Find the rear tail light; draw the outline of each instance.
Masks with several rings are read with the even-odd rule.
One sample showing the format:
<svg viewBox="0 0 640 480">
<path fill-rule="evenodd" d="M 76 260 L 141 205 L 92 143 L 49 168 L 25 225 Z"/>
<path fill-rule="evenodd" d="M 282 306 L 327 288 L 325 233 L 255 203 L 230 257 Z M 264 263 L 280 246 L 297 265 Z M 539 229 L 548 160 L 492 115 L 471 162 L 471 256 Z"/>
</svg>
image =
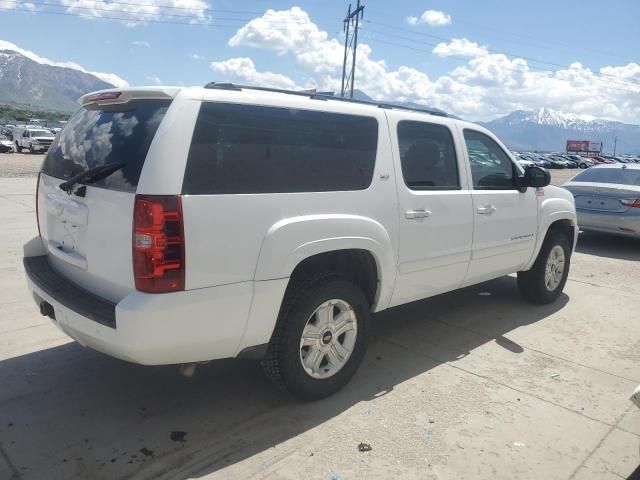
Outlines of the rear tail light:
<svg viewBox="0 0 640 480">
<path fill-rule="evenodd" d="M 638 198 L 634 198 L 630 199 L 622 199 L 620 200 L 623 205 L 629 207 L 640 208 L 640 199 Z"/>
<path fill-rule="evenodd" d="M 184 235 L 181 196 L 136 195 L 134 210 L 133 233 L 133 266 L 136 289 L 142 291 L 152 293 L 160 293 L 184 290 L 185 283 Z"/>
<path fill-rule="evenodd" d="M 36 218 L 39 237 L 41 235 L 39 217 L 38 196 L 39 198 L 39 186 L 41 178 L 41 172 L 39 172 L 37 177 L 35 205 L 36 213 Z"/>
</svg>

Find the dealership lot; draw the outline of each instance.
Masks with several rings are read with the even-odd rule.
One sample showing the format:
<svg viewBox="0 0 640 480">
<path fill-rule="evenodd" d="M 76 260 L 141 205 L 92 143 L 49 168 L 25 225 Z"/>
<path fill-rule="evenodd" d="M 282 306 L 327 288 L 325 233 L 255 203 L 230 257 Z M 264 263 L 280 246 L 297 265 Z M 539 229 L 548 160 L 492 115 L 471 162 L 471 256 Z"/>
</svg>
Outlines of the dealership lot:
<svg viewBox="0 0 640 480">
<path fill-rule="evenodd" d="M 371 347 L 360 371 L 346 388 L 328 400 L 302 405 L 274 388 L 262 375 L 257 364 L 245 361 L 219 361 L 200 368 L 192 380 L 179 376 L 175 367 L 142 367 L 115 360 L 72 343 L 38 312 L 27 292 L 21 264 L 21 245 L 36 234 L 34 197 L 35 177 L 43 156 L 24 154 L 0 155 L 0 284 L 0 479 L 83 478 L 93 479 L 280 478 L 354 479 L 359 478 L 626 478 L 639 463 L 640 411 L 627 400 L 640 381 L 640 331 L 637 320 L 640 303 L 640 244 L 630 240 L 582 234 L 564 295 L 558 303 L 534 308 L 519 299 L 514 278 L 508 277 L 391 310 L 376 317 Z M 560 184 L 579 171 L 553 170 L 553 183 Z M 358 451 L 359 443 L 370 444 L 371 451 Z"/>
</svg>

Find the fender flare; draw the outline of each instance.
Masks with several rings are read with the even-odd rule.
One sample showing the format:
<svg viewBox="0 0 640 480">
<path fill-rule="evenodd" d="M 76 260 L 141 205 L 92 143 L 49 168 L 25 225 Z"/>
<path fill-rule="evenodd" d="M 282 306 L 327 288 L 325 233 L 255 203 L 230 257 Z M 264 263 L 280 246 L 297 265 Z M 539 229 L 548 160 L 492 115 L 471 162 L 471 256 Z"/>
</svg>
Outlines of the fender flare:
<svg viewBox="0 0 640 480">
<path fill-rule="evenodd" d="M 341 214 L 325 214 L 294 217 L 276 222 L 266 233 L 260 251 L 254 277 L 254 281 L 259 281 L 289 277 L 300 262 L 315 255 L 338 250 L 353 249 L 365 250 L 373 255 L 378 272 L 378 286 L 375 304 L 375 310 L 386 308 L 391 298 L 396 276 L 396 260 L 390 236 L 386 229 L 376 220 L 364 216 Z"/>
<path fill-rule="evenodd" d="M 578 236 L 578 231 L 576 215 L 575 211 L 567 200 L 560 199 L 551 199 L 541 205 L 540 218 L 542 220 L 539 224 L 537 237 L 535 247 L 531 258 L 523 270 L 529 270 L 535 262 L 541 249 L 547 234 L 552 224 L 561 220 L 568 220 L 575 231 L 574 236 L 574 241 L 572 247 L 572 252 L 575 248 Z M 549 213 L 544 210 L 555 210 Z M 560 203 L 567 205 L 557 205 Z"/>
</svg>

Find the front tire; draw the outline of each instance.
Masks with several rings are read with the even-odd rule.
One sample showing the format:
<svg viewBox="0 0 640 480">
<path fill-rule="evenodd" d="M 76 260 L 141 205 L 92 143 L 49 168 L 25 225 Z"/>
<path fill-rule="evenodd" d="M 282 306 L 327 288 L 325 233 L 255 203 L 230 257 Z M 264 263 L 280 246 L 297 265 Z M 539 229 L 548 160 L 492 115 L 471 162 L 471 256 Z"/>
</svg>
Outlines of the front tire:
<svg viewBox="0 0 640 480">
<path fill-rule="evenodd" d="M 562 292 L 567 280 L 570 264 L 571 247 L 567 236 L 560 232 L 551 232 L 547 237 L 532 268 L 528 271 L 522 271 L 517 274 L 519 292 L 527 301 L 537 304 L 549 304 L 556 300 Z"/>
<path fill-rule="evenodd" d="M 339 276 L 321 274 L 293 286 L 284 299 L 275 330 L 262 363 L 263 369 L 272 380 L 298 398 L 306 401 L 317 400 L 331 395 L 346 385 L 360 365 L 367 347 L 370 321 L 369 304 L 363 292 L 351 282 Z"/>
</svg>

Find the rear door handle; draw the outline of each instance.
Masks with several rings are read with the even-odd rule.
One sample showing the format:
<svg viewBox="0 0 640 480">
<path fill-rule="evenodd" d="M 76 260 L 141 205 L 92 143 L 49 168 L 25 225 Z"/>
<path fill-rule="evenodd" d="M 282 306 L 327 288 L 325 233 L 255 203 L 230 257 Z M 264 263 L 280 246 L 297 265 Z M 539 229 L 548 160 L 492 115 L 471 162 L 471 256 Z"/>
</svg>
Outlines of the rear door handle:
<svg viewBox="0 0 640 480">
<path fill-rule="evenodd" d="M 419 209 L 417 210 L 409 210 L 405 212 L 405 218 L 407 219 L 411 219 L 426 218 L 430 216 L 431 212 L 427 210 L 423 209 Z"/>
<path fill-rule="evenodd" d="M 477 208 L 477 213 L 480 214 L 490 214 L 495 212 L 497 208 L 493 205 L 484 205 Z"/>
</svg>

